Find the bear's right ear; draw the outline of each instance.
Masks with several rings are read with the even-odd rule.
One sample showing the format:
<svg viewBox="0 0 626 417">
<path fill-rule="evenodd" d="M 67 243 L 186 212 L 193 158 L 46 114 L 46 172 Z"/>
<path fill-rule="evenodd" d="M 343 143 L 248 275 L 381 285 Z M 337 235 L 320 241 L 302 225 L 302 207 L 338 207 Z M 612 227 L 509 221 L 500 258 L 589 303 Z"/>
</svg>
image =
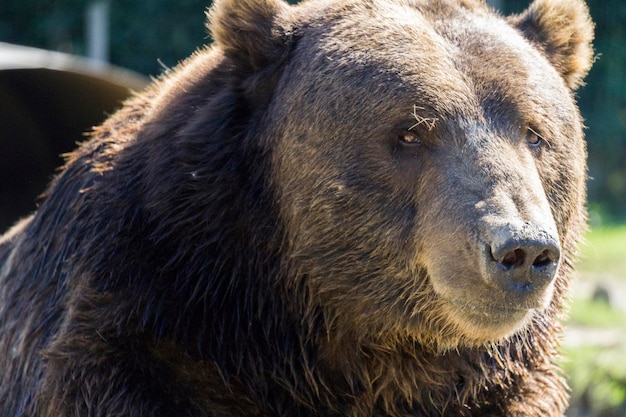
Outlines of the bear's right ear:
<svg viewBox="0 0 626 417">
<path fill-rule="evenodd" d="M 575 89 L 582 84 L 582 80 L 587 74 L 593 63 L 593 51 L 592 42 L 594 35 L 594 25 L 590 17 L 588 8 L 582 0 L 535 0 L 522 15 L 512 16 L 509 20 L 513 26 L 518 28 L 530 41 L 540 47 L 544 52 L 547 58 L 561 75 L 570 89 Z"/>
<path fill-rule="evenodd" d="M 215 0 L 213 5 L 208 12 L 208 27 L 216 44 L 220 46 L 226 55 L 255 72 L 267 65 L 284 57 L 291 38 L 292 28 L 290 21 L 290 6 L 281 0 Z"/>
</svg>

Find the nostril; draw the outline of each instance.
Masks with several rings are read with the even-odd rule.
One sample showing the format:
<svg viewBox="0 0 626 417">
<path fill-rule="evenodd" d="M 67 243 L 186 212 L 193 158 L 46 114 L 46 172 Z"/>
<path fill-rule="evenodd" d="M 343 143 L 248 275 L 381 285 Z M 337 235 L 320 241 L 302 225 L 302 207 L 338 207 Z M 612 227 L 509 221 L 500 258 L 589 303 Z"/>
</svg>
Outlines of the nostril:
<svg viewBox="0 0 626 417">
<path fill-rule="evenodd" d="M 546 249 L 537 256 L 534 261 L 532 265 L 535 269 L 540 270 L 544 269 L 549 265 L 553 263 L 554 261 L 549 250 L 547 249 Z"/>
<path fill-rule="evenodd" d="M 500 263 L 503 266 L 507 269 L 513 269 L 521 266 L 525 262 L 526 254 L 524 250 L 518 248 L 505 254 Z"/>
<path fill-rule="evenodd" d="M 553 281 L 557 271 L 560 258 L 560 247 L 557 239 L 547 232 L 533 228 L 519 230 L 505 227 L 494 233 L 494 243 L 487 246 L 485 254 L 488 262 L 485 269 L 485 279 L 489 285 L 499 290 L 518 295 L 538 294 Z"/>
<path fill-rule="evenodd" d="M 520 239 L 515 237 L 501 243 L 491 246 L 491 259 L 502 271 L 511 271 L 516 270 L 529 272 L 533 271 L 537 272 L 541 272 L 558 263 L 560 255 L 559 245 L 546 239 Z"/>
</svg>

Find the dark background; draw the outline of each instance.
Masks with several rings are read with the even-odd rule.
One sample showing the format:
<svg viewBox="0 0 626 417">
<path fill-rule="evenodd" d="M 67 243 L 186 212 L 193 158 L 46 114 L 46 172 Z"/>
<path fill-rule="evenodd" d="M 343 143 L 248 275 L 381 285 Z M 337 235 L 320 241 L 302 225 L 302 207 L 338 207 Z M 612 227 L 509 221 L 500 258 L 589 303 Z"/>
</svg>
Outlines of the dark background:
<svg viewBox="0 0 626 417">
<path fill-rule="evenodd" d="M 577 92 L 582 113 L 588 127 L 587 134 L 590 158 L 589 203 L 592 224 L 626 222 L 626 76 L 623 72 L 626 68 L 626 2 L 619 0 L 587 0 L 596 26 L 595 48 L 598 58 L 587 79 L 587 85 Z M 201 45 L 211 41 L 205 26 L 205 11 L 209 2 L 195 0 L 109 0 L 110 62 L 146 75 L 157 76 L 166 68 L 174 66 Z M 0 0 L 0 41 L 31 46 L 80 55 L 87 55 L 85 12 L 90 2 L 86 0 Z M 522 11 L 530 2 L 523 0 L 491 0 L 505 15 Z M 0 153 L 8 141 L 20 141 L 15 137 L 0 137 Z M 70 151 L 50 145 L 51 152 Z M 22 158 L 29 158 L 28 147 L 23 147 Z M 15 166 L 29 166 L 18 161 L 12 161 Z"/>
</svg>

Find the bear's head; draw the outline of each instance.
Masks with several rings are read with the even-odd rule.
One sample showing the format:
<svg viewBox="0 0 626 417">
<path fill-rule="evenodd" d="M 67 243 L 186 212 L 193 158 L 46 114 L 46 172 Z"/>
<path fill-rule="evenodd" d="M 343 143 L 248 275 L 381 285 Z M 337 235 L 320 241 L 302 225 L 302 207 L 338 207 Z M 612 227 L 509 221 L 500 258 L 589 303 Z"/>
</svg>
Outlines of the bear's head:
<svg viewBox="0 0 626 417">
<path fill-rule="evenodd" d="M 579 0 L 536 0 L 524 13 L 504 19 L 479 0 L 310 0 L 293 7 L 279 0 L 218 0 L 209 14 L 209 26 L 216 43 L 239 73 L 241 92 L 256 110 L 255 135 L 269 156 L 278 212 L 285 231 L 282 261 L 288 277 L 282 285 L 289 296 L 302 298 L 305 311 L 321 310 L 329 333 L 342 332 L 390 340 L 406 337 L 435 346 L 487 344 L 558 314 L 585 217 L 586 154 L 581 119 L 573 95 L 591 66 L 593 28 L 586 6 Z"/>
</svg>

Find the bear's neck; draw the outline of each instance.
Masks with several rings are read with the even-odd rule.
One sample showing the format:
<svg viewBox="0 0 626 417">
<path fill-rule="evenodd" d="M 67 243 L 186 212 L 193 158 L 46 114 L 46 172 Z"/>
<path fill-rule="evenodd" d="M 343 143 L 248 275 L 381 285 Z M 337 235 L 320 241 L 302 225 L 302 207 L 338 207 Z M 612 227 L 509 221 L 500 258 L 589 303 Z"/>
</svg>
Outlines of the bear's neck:
<svg viewBox="0 0 626 417">
<path fill-rule="evenodd" d="M 555 374 L 555 366 L 537 354 L 541 344 L 547 343 L 547 339 L 532 337 L 533 332 L 544 337 L 550 332 L 547 328 L 537 329 L 490 346 L 452 349 L 442 352 L 421 345 L 416 341 L 407 339 L 384 343 L 379 340 L 366 339 L 360 335 L 343 333 L 340 338 L 320 331 L 322 326 L 302 328 L 296 321 L 290 322 L 272 323 L 269 329 L 263 329 L 262 341 L 250 339 L 246 345 L 254 347 L 254 351 L 244 349 L 232 353 L 232 361 L 239 360 L 238 365 L 230 369 L 232 378 L 245 386 L 247 381 L 264 382 L 266 386 L 255 390 L 251 402 L 273 404 L 278 397 L 283 405 L 276 405 L 278 410 L 287 403 L 293 404 L 293 408 L 283 414 L 272 411 L 271 415 L 308 415 L 307 410 L 316 410 L 309 415 L 347 415 L 353 416 L 406 415 L 434 416 L 447 415 L 469 416 L 474 415 L 506 415 L 512 401 L 523 387 L 529 369 L 539 370 L 547 375 Z M 291 326 L 292 332 L 282 326 Z"/>
</svg>

